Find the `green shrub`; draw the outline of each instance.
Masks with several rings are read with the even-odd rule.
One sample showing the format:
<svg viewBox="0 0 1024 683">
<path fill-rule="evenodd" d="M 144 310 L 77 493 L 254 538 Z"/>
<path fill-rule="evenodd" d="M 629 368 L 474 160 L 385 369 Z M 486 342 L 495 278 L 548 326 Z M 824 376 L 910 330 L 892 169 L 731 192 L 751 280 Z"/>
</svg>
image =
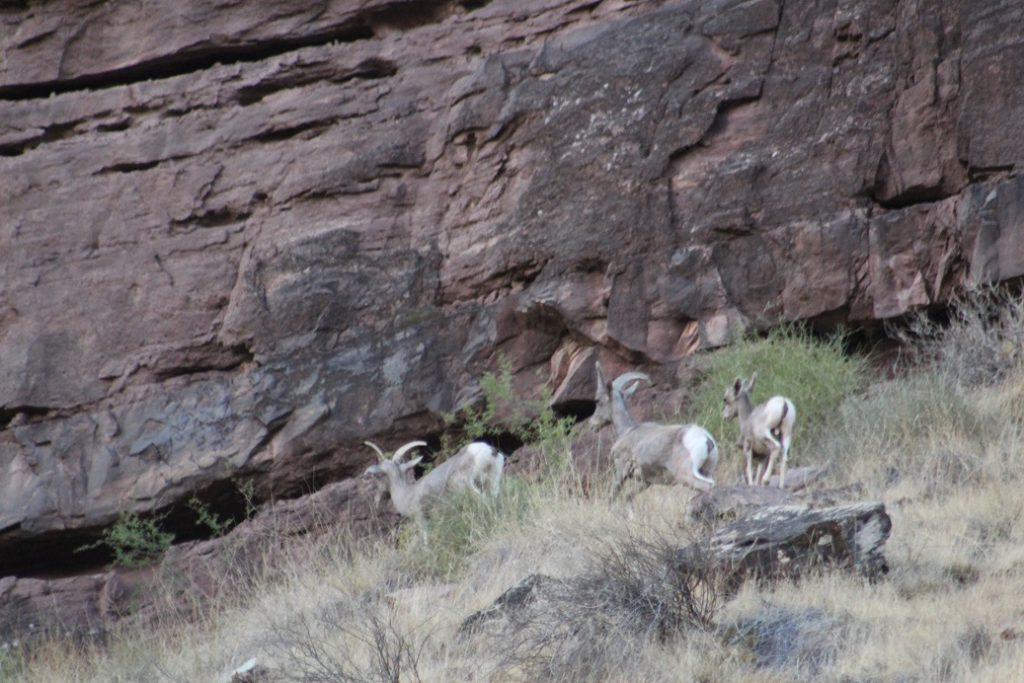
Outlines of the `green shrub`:
<svg viewBox="0 0 1024 683">
<path fill-rule="evenodd" d="M 197 521 L 199 525 L 207 528 L 212 537 L 220 537 L 226 534 L 234 526 L 233 520 L 223 518 L 214 512 L 202 501 L 197 496 L 193 495 L 187 502 L 188 507 L 196 513 Z"/>
<path fill-rule="evenodd" d="M 511 368 L 507 358 L 500 358 L 498 373 L 486 372 L 480 380 L 483 402 L 482 406 L 466 406 L 444 417 L 449 426 L 459 425 L 468 441 L 510 433 L 526 445 L 537 446 L 543 455 L 550 474 L 558 474 L 564 471 L 570 462 L 569 453 L 570 436 L 574 421 L 571 417 L 559 418 L 550 406 L 551 395 L 548 387 L 543 387 L 539 397 L 531 399 L 517 396 L 512 385 Z M 452 436 L 447 432 L 442 439 L 442 452 L 454 453 L 457 449 L 452 446 Z"/>
<path fill-rule="evenodd" d="M 113 553 L 113 561 L 115 565 L 133 568 L 144 566 L 161 559 L 173 541 L 175 535 L 159 530 L 157 518 L 143 518 L 133 512 L 123 513 L 114 525 L 103 531 L 102 538 L 94 543 L 83 546 L 76 550 L 82 551 L 105 546 Z"/>
<path fill-rule="evenodd" d="M 772 331 L 766 338 L 748 339 L 708 355 L 704 363 L 703 374 L 687 419 L 705 427 L 722 443 L 734 444 L 738 435 L 738 423 L 726 423 L 722 416 L 723 392 L 739 375 L 748 379 L 755 370 L 759 374 L 752 399 L 756 404 L 780 393 L 794 401 L 797 411 L 793 453 L 799 454 L 802 445 L 812 442 L 843 400 L 862 387 L 866 374 L 866 358 L 846 353 L 844 334 L 836 334 L 823 339 L 813 336 L 802 327 L 787 326 Z"/>
<path fill-rule="evenodd" d="M 454 492 L 428 510 L 429 544 L 422 543 L 419 530 L 414 523 L 405 523 L 400 537 L 405 567 L 416 575 L 434 577 L 450 577 L 462 569 L 463 561 L 497 533 L 502 525 L 524 520 L 534 508 L 537 492 L 533 485 L 515 476 L 504 476 L 498 498 L 482 497 L 468 490 Z"/>
</svg>

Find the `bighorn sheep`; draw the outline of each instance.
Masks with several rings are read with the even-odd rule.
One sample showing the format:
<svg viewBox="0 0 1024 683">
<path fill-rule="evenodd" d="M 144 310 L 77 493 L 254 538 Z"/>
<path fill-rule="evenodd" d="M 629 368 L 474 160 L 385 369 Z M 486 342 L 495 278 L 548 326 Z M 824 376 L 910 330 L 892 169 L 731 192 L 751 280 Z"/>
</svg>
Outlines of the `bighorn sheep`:
<svg viewBox="0 0 1024 683">
<path fill-rule="evenodd" d="M 789 398 L 777 395 L 754 407 L 750 398 L 750 393 L 757 379 L 756 371 L 748 382 L 738 376 L 732 385 L 726 388 L 724 399 L 723 418 L 727 420 L 739 418 L 741 443 L 745 456 L 747 481 L 749 485 L 768 483 L 776 458 L 781 455 L 779 487 L 784 489 L 787 462 L 796 416 L 795 405 Z M 755 455 L 759 458 L 756 477 L 753 468 L 753 459 Z M 767 464 L 762 475 L 760 460 L 767 456 Z"/>
<path fill-rule="evenodd" d="M 711 434 L 701 427 L 693 424 L 665 425 L 649 422 L 637 423 L 626 406 L 625 398 L 635 391 L 637 381 L 651 381 L 646 374 L 635 372 L 624 373 L 609 384 L 605 381 L 599 363 L 597 369 L 597 408 L 591 422 L 598 425 L 613 422 L 617 437 L 611 452 L 616 470 L 616 484 L 613 495 L 617 497 L 628 478 L 640 479 L 642 490 L 654 483 L 669 484 L 685 483 L 699 490 L 707 490 L 716 485 L 713 476 L 719 457 L 718 448 Z M 632 499 L 639 491 L 627 495 L 627 506 L 632 511 Z"/>
<path fill-rule="evenodd" d="M 506 457 L 495 448 L 483 442 L 472 442 L 412 484 L 406 481 L 405 472 L 423 460 L 421 456 L 402 464 L 401 459 L 409 450 L 427 445 L 422 441 L 414 441 L 401 446 L 390 459 L 374 442 L 363 442 L 376 452 L 380 461 L 366 469 L 366 474 L 384 473 L 387 477 L 391 498 L 400 515 L 414 518 L 425 539 L 427 532 L 425 513 L 428 508 L 443 497 L 449 490 L 469 489 L 481 496 L 485 493 L 481 487 L 486 486 L 490 495 L 496 497 L 499 492 L 500 482 Z"/>
<path fill-rule="evenodd" d="M 609 423 L 613 425 L 616 437 L 620 436 L 637 424 L 626 406 L 625 399 L 633 394 L 638 387 L 640 381 L 650 382 L 650 378 L 646 374 L 638 372 L 627 372 L 616 378 L 611 384 L 605 380 L 599 361 L 595 366 L 597 386 L 595 398 L 596 404 L 595 411 L 589 421 L 592 426 L 599 428 Z"/>
</svg>

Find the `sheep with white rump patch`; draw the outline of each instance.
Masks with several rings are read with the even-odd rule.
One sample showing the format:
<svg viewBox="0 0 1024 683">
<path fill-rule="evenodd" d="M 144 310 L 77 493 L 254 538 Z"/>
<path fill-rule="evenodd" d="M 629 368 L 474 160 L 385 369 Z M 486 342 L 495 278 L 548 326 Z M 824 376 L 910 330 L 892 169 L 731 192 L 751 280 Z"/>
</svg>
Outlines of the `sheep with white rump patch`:
<svg viewBox="0 0 1024 683">
<path fill-rule="evenodd" d="M 400 460 L 409 450 L 427 445 L 422 441 L 414 441 L 401 446 L 389 459 L 375 443 L 365 441 L 377 454 L 380 461 L 366 470 L 366 474 L 384 473 L 387 477 L 392 502 L 401 516 L 414 518 L 426 541 L 427 529 L 425 514 L 429 507 L 440 500 L 450 491 L 468 489 L 482 497 L 486 493 L 497 498 L 506 457 L 495 448 L 483 442 L 471 442 L 454 455 L 411 484 L 406 481 L 405 472 L 414 467 L 422 460 L 422 456 L 404 463 Z"/>
<path fill-rule="evenodd" d="M 749 485 L 763 485 L 768 482 L 776 460 L 780 458 L 780 470 L 779 487 L 784 489 L 787 462 L 796 418 L 795 404 L 786 397 L 777 395 L 754 407 L 749 395 L 758 377 L 755 371 L 748 382 L 738 376 L 732 385 L 726 388 L 724 399 L 723 418 L 729 420 L 739 418 L 741 442 L 746 462 L 746 478 Z M 755 456 L 759 459 L 756 476 L 753 467 L 753 460 Z M 761 468 L 763 458 L 768 458 L 763 474 Z"/>
<path fill-rule="evenodd" d="M 617 496 L 629 478 L 640 480 L 641 489 L 627 496 L 627 509 L 632 510 L 632 498 L 652 484 L 673 485 L 683 483 L 705 492 L 715 485 L 713 475 L 719 459 L 718 448 L 711 434 L 697 424 L 667 425 L 650 422 L 637 423 L 628 410 L 625 400 L 636 388 L 638 381 L 651 381 L 645 373 L 631 372 L 621 375 L 609 384 L 604 378 L 601 368 L 597 363 L 597 408 L 591 421 L 596 427 L 611 422 L 614 426 L 617 438 L 613 445 L 611 455 L 616 467 L 616 484 L 613 495 Z"/>
</svg>

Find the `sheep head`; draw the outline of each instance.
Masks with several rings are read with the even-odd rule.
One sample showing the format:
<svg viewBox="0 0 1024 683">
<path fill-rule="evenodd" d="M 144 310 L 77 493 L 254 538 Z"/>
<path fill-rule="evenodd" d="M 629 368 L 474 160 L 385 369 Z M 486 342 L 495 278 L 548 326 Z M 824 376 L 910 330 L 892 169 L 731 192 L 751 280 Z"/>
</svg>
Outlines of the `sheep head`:
<svg viewBox="0 0 1024 683">
<path fill-rule="evenodd" d="M 379 459 L 378 463 L 367 468 L 364 474 L 388 473 L 391 469 L 397 476 L 416 466 L 422 459 L 422 455 L 405 463 L 400 462 L 402 458 L 409 450 L 428 445 L 423 441 L 413 441 L 405 444 L 396 450 L 389 459 L 382 449 L 372 442 L 366 441 L 363 443 L 375 451 Z"/>
</svg>

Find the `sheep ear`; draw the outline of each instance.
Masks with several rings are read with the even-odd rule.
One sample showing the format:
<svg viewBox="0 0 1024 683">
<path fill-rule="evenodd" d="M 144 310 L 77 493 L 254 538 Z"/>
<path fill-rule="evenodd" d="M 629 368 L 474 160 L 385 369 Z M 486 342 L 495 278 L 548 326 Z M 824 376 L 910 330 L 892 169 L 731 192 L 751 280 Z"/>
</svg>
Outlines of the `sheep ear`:
<svg viewBox="0 0 1024 683">
<path fill-rule="evenodd" d="M 411 460 L 400 465 L 401 470 L 404 472 L 416 466 L 423 458 L 423 456 L 419 456 Z"/>
<path fill-rule="evenodd" d="M 374 474 L 378 474 L 382 472 L 382 471 L 379 465 L 372 465 L 366 469 L 364 473 L 365 475 Z"/>
<path fill-rule="evenodd" d="M 607 391 L 607 385 L 599 360 L 595 364 L 596 388 L 596 395 L 600 396 Z"/>
<path fill-rule="evenodd" d="M 743 390 L 743 381 L 741 377 L 737 377 L 734 381 L 733 388 L 733 393 L 738 394 Z"/>
<path fill-rule="evenodd" d="M 752 390 L 756 382 L 757 378 L 757 373 L 755 370 L 752 375 L 749 381 L 746 386 L 748 392 Z"/>
</svg>

